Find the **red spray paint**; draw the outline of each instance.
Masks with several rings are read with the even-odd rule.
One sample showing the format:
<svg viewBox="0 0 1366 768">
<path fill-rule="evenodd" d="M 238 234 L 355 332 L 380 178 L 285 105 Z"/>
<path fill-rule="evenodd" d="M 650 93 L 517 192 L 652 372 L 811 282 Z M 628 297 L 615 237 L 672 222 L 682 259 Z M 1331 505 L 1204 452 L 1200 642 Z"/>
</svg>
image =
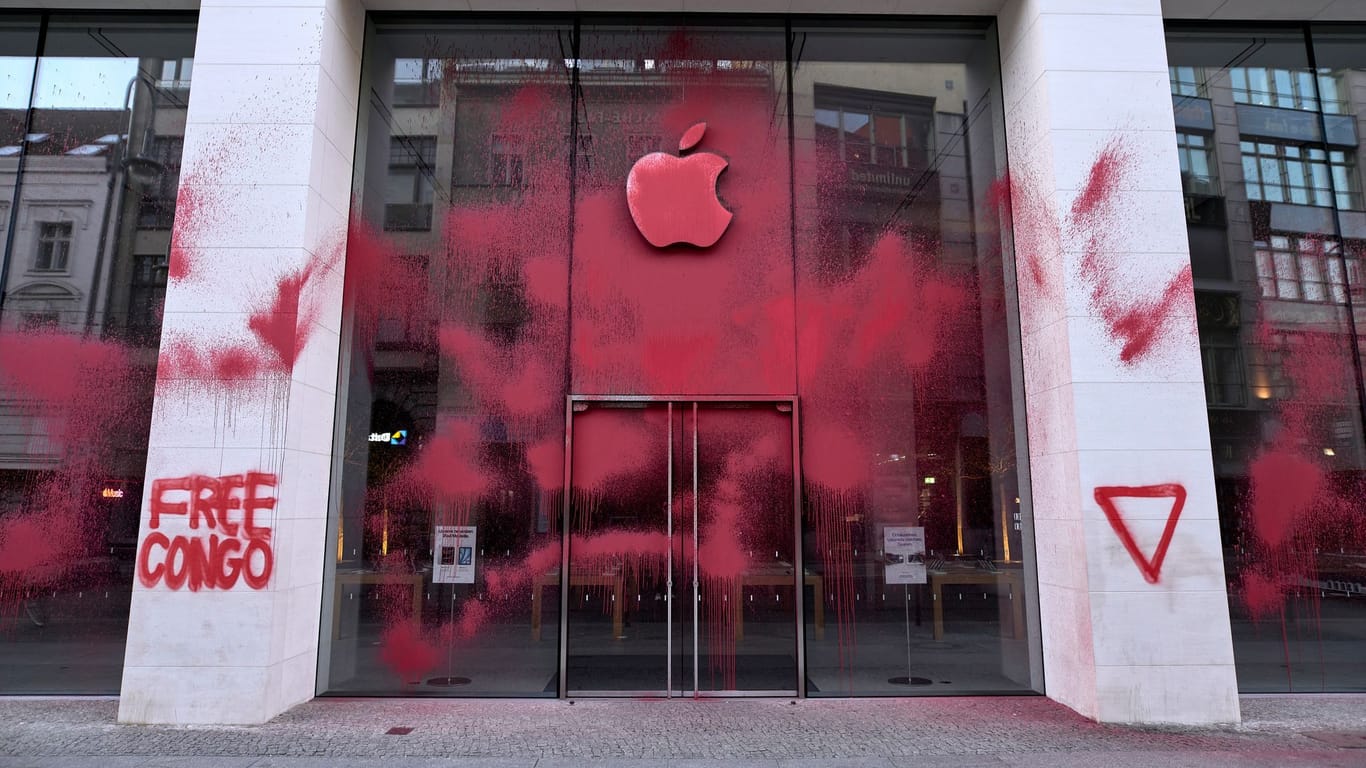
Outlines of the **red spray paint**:
<svg viewBox="0 0 1366 768">
<path fill-rule="evenodd" d="M 1121 363 L 1131 365 L 1150 357 L 1158 351 L 1159 342 L 1175 333 L 1190 339 L 1195 337 L 1192 279 L 1189 265 L 1182 266 L 1166 283 L 1161 293 L 1156 296 L 1137 295 L 1128 287 L 1121 271 L 1123 251 L 1113 240 L 1121 222 L 1119 189 L 1135 163 L 1126 145 L 1117 140 L 1104 147 L 1090 168 L 1086 182 L 1072 205 L 1066 231 L 1074 239 L 1084 244 L 1079 276 L 1089 288 L 1090 305 L 1104 323 L 1108 335 L 1120 348 L 1118 356 Z"/>
<path fill-rule="evenodd" d="M 261 515 L 271 515 L 277 503 L 273 491 L 278 485 L 278 476 L 272 473 L 250 472 L 214 478 L 198 475 L 153 480 L 150 498 L 149 532 L 139 546 L 136 563 L 137 578 L 144 587 L 153 588 L 163 583 L 171 590 L 234 589 L 240 581 L 249 589 L 260 590 L 268 586 L 274 564 L 270 525 L 263 525 Z M 159 530 L 166 516 L 186 516 L 189 529 L 200 532 L 171 537 Z"/>
<path fill-rule="evenodd" d="M 1093 495 L 1124 547 L 1149 583 L 1158 583 L 1164 561 L 1187 496 L 1186 489 L 1180 483 L 1142 486 L 1104 486 L 1095 488 Z M 1136 542 L 1116 501 L 1124 498 L 1172 498 L 1172 506 L 1161 535 L 1151 555 L 1144 554 Z"/>
</svg>

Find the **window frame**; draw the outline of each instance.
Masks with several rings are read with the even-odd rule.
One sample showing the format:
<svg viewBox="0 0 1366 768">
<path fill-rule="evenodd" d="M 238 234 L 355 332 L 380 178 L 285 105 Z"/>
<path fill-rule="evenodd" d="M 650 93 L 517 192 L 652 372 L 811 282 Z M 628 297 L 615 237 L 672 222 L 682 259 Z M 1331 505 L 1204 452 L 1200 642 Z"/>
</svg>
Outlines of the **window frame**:
<svg viewBox="0 0 1366 768">
<path fill-rule="evenodd" d="M 75 237 L 75 225 L 71 220 L 37 221 L 37 233 L 31 271 L 36 273 L 55 274 L 70 274 L 70 259 Z M 64 227 L 65 236 L 58 238 L 49 236 L 48 227 Z M 53 264 L 54 250 L 49 249 L 59 244 L 63 246 L 60 264 Z M 42 264 L 46 250 L 47 266 Z"/>
<path fill-rule="evenodd" d="M 1344 149 L 1326 149 L 1320 146 L 1242 138 L 1239 143 L 1245 193 L 1250 201 L 1303 205 L 1349 211 L 1363 210 L 1360 188 L 1355 182 L 1357 165 L 1355 153 Z M 1304 201 L 1293 199 L 1297 190 L 1306 193 Z M 1280 199 L 1270 197 L 1267 190 L 1275 190 Z M 1320 185 L 1316 172 L 1321 170 L 1324 175 Z M 1268 181 L 1273 172 L 1276 178 Z"/>
<path fill-rule="evenodd" d="M 1359 257 L 1341 254 L 1341 246 L 1336 240 L 1293 234 L 1271 234 L 1266 239 L 1254 241 L 1254 264 L 1261 298 L 1267 300 L 1292 301 L 1310 304 L 1346 306 L 1351 289 L 1359 283 L 1361 268 Z M 1306 280 L 1306 264 L 1317 273 Z M 1306 286 L 1317 286 L 1318 295 L 1312 296 Z"/>
</svg>

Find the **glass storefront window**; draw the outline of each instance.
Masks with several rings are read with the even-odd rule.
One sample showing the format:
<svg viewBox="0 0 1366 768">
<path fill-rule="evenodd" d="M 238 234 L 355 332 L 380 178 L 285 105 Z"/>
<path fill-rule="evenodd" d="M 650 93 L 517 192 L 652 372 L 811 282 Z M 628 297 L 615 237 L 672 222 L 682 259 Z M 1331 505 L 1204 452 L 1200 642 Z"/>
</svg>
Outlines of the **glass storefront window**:
<svg viewBox="0 0 1366 768">
<path fill-rule="evenodd" d="M 1003 295 L 1005 270 L 981 196 L 999 172 L 1000 112 L 993 37 L 977 28 L 898 30 L 820 29 L 797 26 L 792 88 L 796 139 L 798 363 L 803 418 L 804 538 L 806 563 L 823 578 L 825 627 L 816 611 L 806 613 L 807 693 L 812 696 L 893 695 L 1031 690 L 1039 685 L 1024 627 L 1026 568 L 1017 468 L 1006 305 L 987 298 Z M 900 570 L 902 535 L 915 535 L 917 552 L 908 573 Z M 875 154 L 893 141 L 902 153 Z"/>
<path fill-rule="evenodd" d="M 1207 99 L 1209 112 L 1228 117 L 1214 127 L 1208 143 L 1224 178 L 1210 191 L 1228 215 L 1190 225 L 1192 266 L 1224 261 L 1223 269 L 1197 269 L 1195 287 L 1239 686 L 1245 692 L 1366 691 L 1366 666 L 1360 659 L 1360 637 L 1366 629 L 1366 581 L 1359 573 L 1366 564 L 1366 391 L 1362 378 L 1363 290 L 1358 276 L 1366 229 L 1358 162 L 1363 107 L 1351 100 L 1366 82 L 1365 36 L 1348 28 L 1246 30 L 1218 26 L 1172 24 L 1168 30 L 1168 57 L 1174 70 L 1204 73 L 1194 89 Z"/>
<path fill-rule="evenodd" d="M 393 300 L 350 317 L 339 420 L 346 459 L 335 486 L 335 544 L 325 601 L 319 687 L 324 693 L 395 695 L 892 695 L 1041 690 L 1037 641 L 1029 637 L 1029 510 L 1018 484 L 1013 315 L 999 212 L 982 202 L 1003 170 L 995 43 L 987 25 L 819 30 L 762 22 L 675 27 L 596 18 L 558 25 L 436 24 L 380 17 L 369 33 L 347 290 Z"/>
<path fill-rule="evenodd" d="M 166 276 L 195 39 L 193 15 L 100 17 L 54 14 L 41 17 L 0 17 L 0 183 L 0 215 L 6 222 L 0 310 L 0 693 L 116 693 L 121 678 Z"/>
<path fill-rule="evenodd" d="M 566 361 L 565 314 L 570 237 L 569 188 L 572 109 L 570 28 L 553 26 L 497 27 L 396 22 L 374 26 L 367 42 L 356 178 L 356 211 L 347 264 L 348 291 L 359 291 L 344 348 L 339 422 L 343 441 L 329 589 L 324 603 L 319 690 L 330 693 L 555 696 L 561 609 L 559 597 Z"/>
</svg>

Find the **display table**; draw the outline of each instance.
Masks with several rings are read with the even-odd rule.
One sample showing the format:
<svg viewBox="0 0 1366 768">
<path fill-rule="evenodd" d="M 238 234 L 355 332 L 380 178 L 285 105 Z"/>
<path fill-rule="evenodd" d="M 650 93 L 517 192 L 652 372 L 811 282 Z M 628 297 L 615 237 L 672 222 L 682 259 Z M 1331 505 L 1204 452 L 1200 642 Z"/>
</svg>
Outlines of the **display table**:
<svg viewBox="0 0 1366 768">
<path fill-rule="evenodd" d="M 339 629 L 342 594 L 344 586 L 375 585 L 410 585 L 412 593 L 412 617 L 420 626 L 422 615 L 424 573 L 387 572 L 358 569 L 338 569 L 335 575 L 333 621 L 333 638 L 339 637 Z"/>
<path fill-rule="evenodd" d="M 973 567 L 953 567 L 940 571 L 930 571 L 928 575 L 933 601 L 933 634 L 935 642 L 943 640 L 943 607 L 942 588 L 946 585 L 983 585 L 1006 586 L 1012 605 L 1010 638 L 1019 638 L 1024 624 L 1023 606 L 1024 600 L 1022 572 L 1018 569 L 1005 569 L 994 571 Z"/>
<path fill-rule="evenodd" d="M 743 588 L 747 586 L 789 586 L 793 583 L 791 566 L 776 565 L 749 570 L 731 586 L 735 636 L 737 641 L 743 639 Z M 575 570 L 571 572 L 571 587 L 597 586 L 610 588 L 612 596 L 613 638 L 623 639 L 623 605 L 624 579 L 620 569 L 608 569 L 603 571 Z M 560 584 L 560 569 L 555 569 L 537 577 L 533 582 L 532 595 L 532 639 L 538 642 L 541 637 L 543 588 Z M 823 576 L 807 571 L 803 582 L 814 589 L 814 622 L 816 638 L 822 640 L 824 631 Z"/>
<path fill-rule="evenodd" d="M 793 566 L 782 563 L 775 564 L 749 568 L 732 586 L 733 620 L 735 638 L 737 642 L 743 639 L 743 588 L 749 586 L 793 586 Z M 805 571 L 804 584 L 813 588 L 813 612 L 815 639 L 823 639 L 824 627 L 823 577 L 810 571 Z M 798 595 L 797 600 L 804 596 Z"/>
<path fill-rule="evenodd" d="M 620 639 L 624 638 L 623 623 L 623 602 L 624 578 L 621 569 L 614 568 L 605 570 L 571 570 L 570 587 L 589 586 L 609 587 L 612 591 L 613 638 Z M 532 589 L 532 637 L 535 642 L 541 639 L 542 605 L 542 592 L 545 586 L 560 585 L 560 572 L 557 568 L 535 578 Z"/>
</svg>

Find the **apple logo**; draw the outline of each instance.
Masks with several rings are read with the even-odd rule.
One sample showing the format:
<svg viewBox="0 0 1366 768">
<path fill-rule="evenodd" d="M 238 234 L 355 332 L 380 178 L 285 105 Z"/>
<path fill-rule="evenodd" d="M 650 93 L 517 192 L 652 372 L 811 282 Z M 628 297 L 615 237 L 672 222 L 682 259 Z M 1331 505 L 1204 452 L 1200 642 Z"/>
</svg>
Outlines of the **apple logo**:
<svg viewBox="0 0 1366 768">
<path fill-rule="evenodd" d="M 628 176 L 626 186 L 628 206 L 633 220 L 642 235 L 656 248 L 682 243 L 705 248 L 715 244 L 726 230 L 734 215 L 720 203 L 716 193 L 716 181 L 729 162 L 716 153 L 700 152 L 683 157 L 654 151 L 642 157 L 634 164 Z M 700 122 L 687 129 L 679 143 L 680 154 L 696 146 L 702 138 L 706 128 L 706 122 Z"/>
</svg>

